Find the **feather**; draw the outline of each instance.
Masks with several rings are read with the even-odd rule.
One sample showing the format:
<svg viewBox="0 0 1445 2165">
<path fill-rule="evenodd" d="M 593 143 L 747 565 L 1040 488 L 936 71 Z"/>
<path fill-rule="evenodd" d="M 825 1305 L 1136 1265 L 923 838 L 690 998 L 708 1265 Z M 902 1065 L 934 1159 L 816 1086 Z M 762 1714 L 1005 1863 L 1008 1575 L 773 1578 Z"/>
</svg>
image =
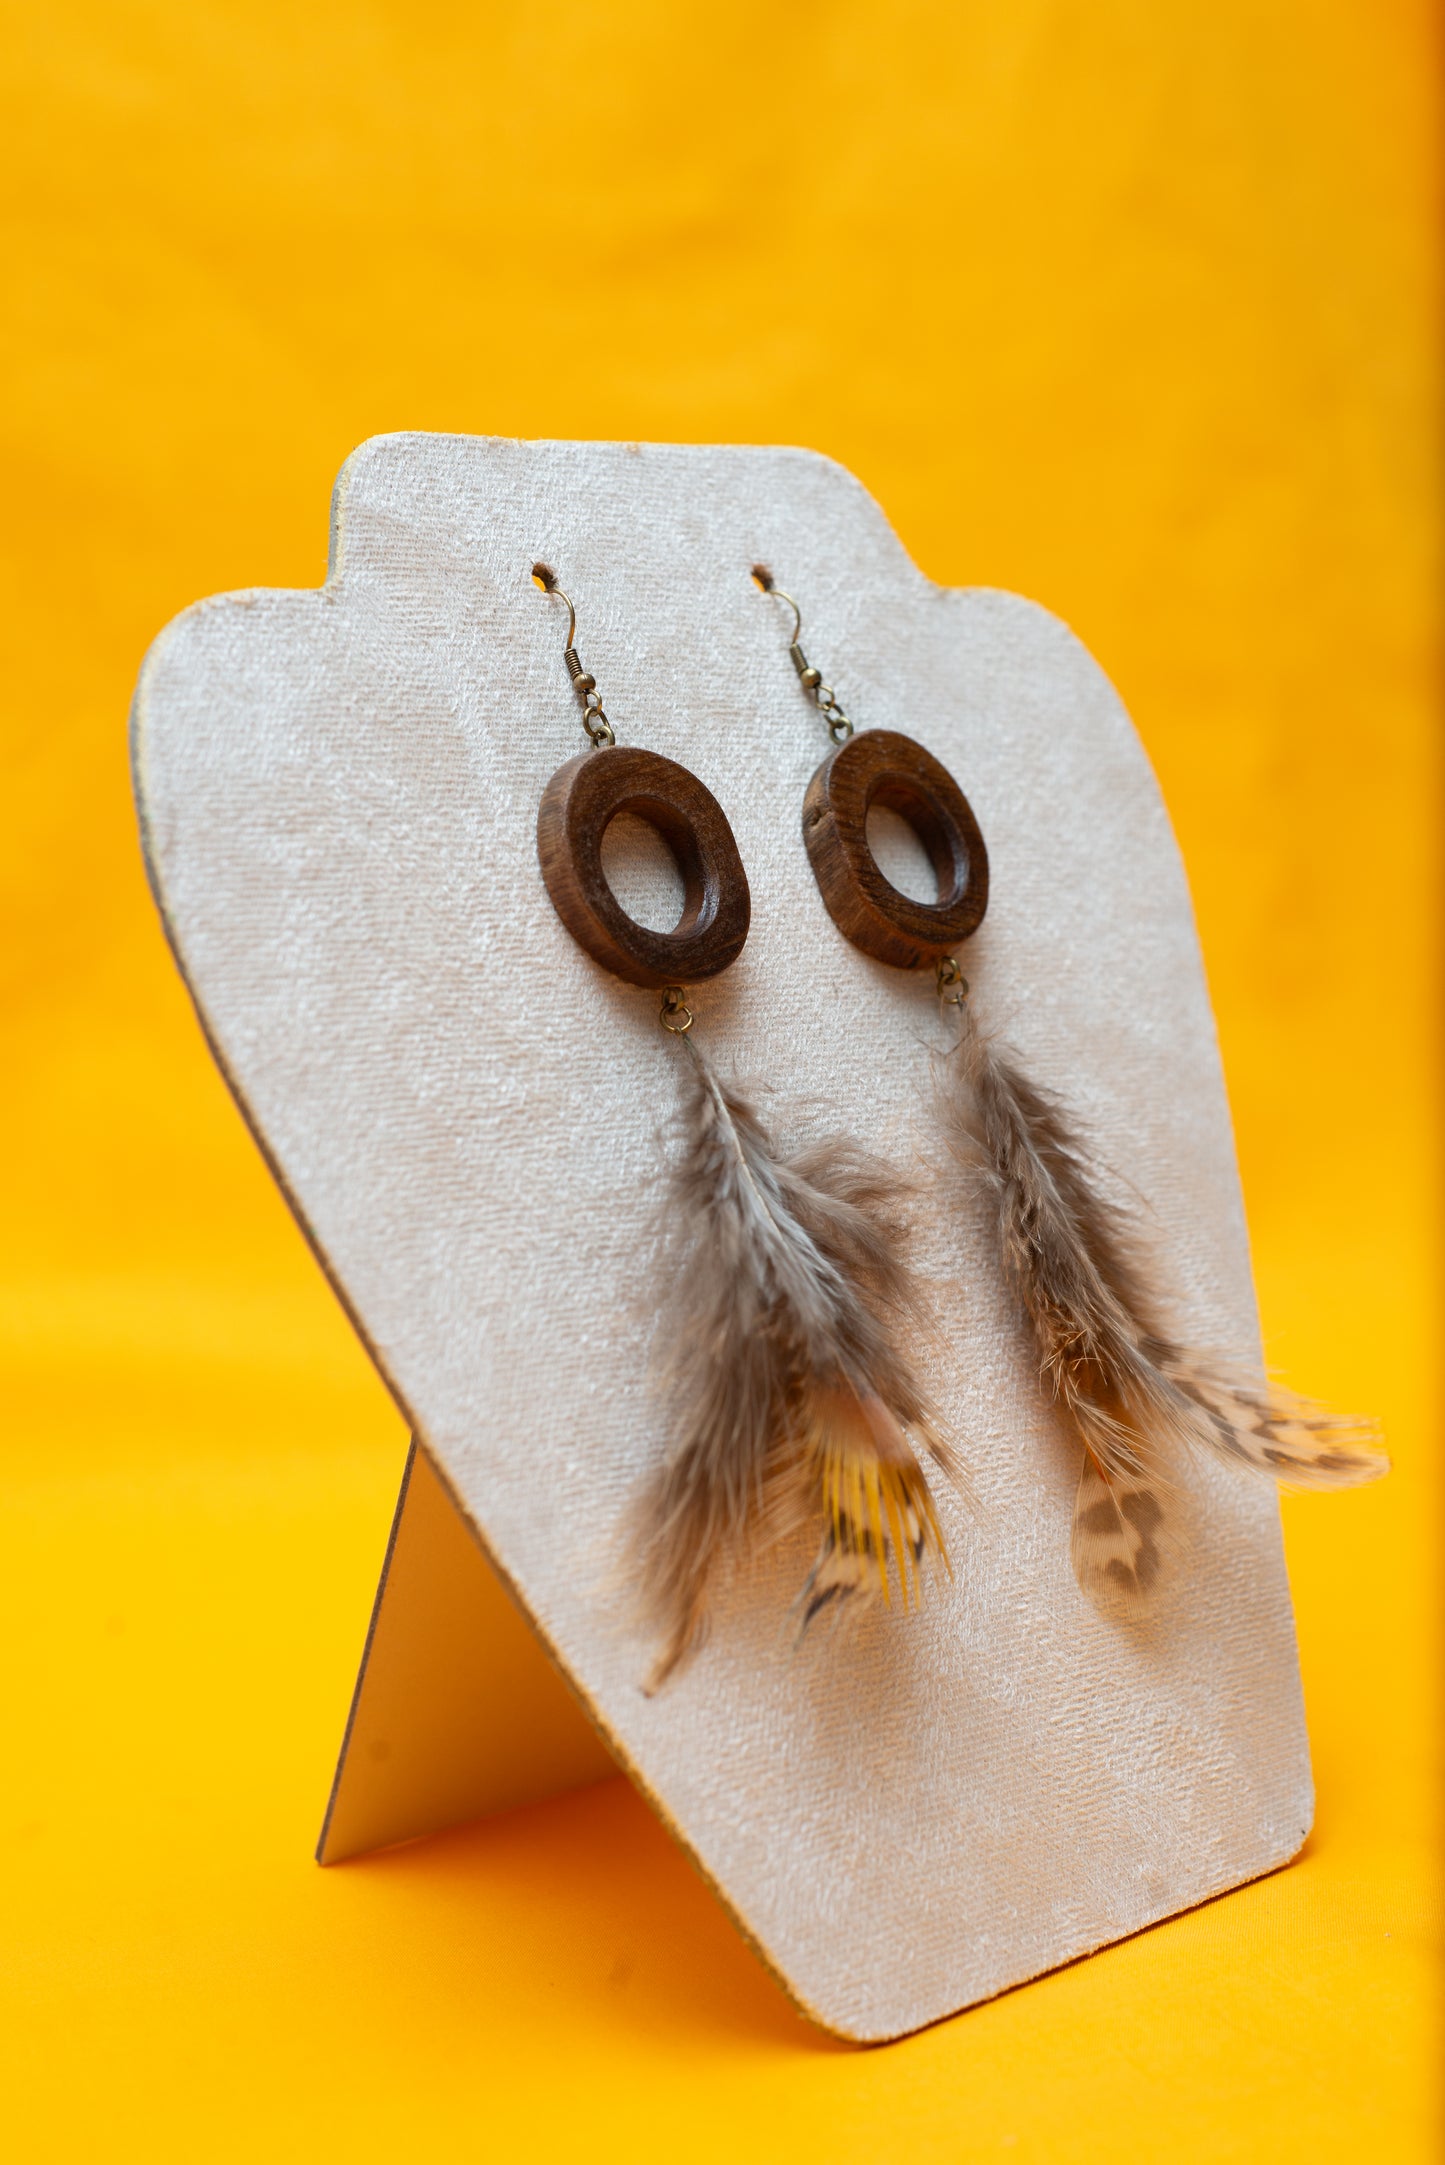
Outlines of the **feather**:
<svg viewBox="0 0 1445 2165">
<path fill-rule="evenodd" d="M 1085 1448 L 1071 1529 L 1071 1558 L 1078 1583 L 1104 1613 L 1138 1613 L 1146 1607 L 1164 1571 L 1169 1556 L 1163 1508 L 1154 1480 L 1121 1472 L 1106 1476 L 1094 1454 Z"/>
<path fill-rule="evenodd" d="M 1379 1424 L 1365 1417 L 1335 1414 L 1318 1404 L 1233 1368 L 1224 1361 L 1207 1359 L 1159 1338 L 1145 1342 L 1163 1372 L 1196 1410 L 1194 1436 L 1232 1463 L 1269 1475 L 1286 1488 L 1329 1489 L 1362 1485 L 1386 1475 L 1391 1461 L 1379 1446 Z"/>
<path fill-rule="evenodd" d="M 818 1556 L 799 1598 L 803 1629 L 820 1610 L 862 1596 L 911 1609 L 921 1597 L 926 1571 L 947 1558 L 917 1449 L 948 1473 L 953 1463 L 899 1341 L 904 1328 L 921 1322 L 915 1289 L 902 1260 L 901 1184 L 895 1174 L 845 1141 L 833 1140 L 788 1158 L 776 1152 L 752 1105 L 723 1082 L 688 1036 L 684 1111 L 686 1145 L 672 1194 L 686 1242 L 667 1384 L 681 1417 L 678 1438 L 649 1501 L 642 1562 L 646 1599 L 665 1641 L 649 1686 L 655 1690 L 703 1640 L 707 1593 L 714 1567 L 804 1522 L 818 1531 Z"/>
<path fill-rule="evenodd" d="M 1276 1389 L 1250 1373 L 1180 1347 L 1157 1329 L 1141 1250 L 1125 1218 L 1098 1193 L 1063 1108 L 1029 1081 L 1009 1054 L 981 1034 L 966 1000 L 960 1000 L 962 1089 L 949 1099 L 955 1142 L 982 1171 L 994 1191 L 1003 1267 L 1031 1326 L 1047 1391 L 1070 1418 L 1085 1449 L 1070 1546 L 1079 1584 L 1105 1609 L 1142 1610 L 1162 1578 L 1170 1553 L 1165 1466 L 1171 1445 L 1201 1446 L 1294 1486 L 1337 1487 L 1372 1480 L 1389 1470 L 1372 1422 L 1338 1416 Z"/>
</svg>

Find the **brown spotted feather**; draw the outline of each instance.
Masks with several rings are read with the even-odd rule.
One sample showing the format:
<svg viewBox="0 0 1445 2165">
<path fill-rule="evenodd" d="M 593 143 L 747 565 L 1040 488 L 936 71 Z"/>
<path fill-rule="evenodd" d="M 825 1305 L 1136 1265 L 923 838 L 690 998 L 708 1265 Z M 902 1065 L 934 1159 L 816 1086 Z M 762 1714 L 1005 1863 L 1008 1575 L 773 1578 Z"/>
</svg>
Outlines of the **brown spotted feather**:
<svg viewBox="0 0 1445 2165">
<path fill-rule="evenodd" d="M 1171 1342 L 1151 1322 L 1154 1302 L 1138 1247 L 1124 1218 L 1098 1194 L 1068 1120 L 1056 1101 L 1030 1083 L 1011 1056 L 983 1035 L 965 1004 L 958 1060 L 960 1084 L 948 1100 L 957 1142 L 993 1187 L 1004 1270 L 1032 1327 L 1045 1386 L 1072 1422 L 1085 1451 L 1070 1548 L 1080 1585 L 1106 1610 L 1144 1609 L 1164 1575 L 1170 1552 L 1165 1464 L 1173 1445 L 1204 1446 L 1239 1464 L 1297 1486 L 1339 1487 L 1379 1478 L 1389 1467 L 1371 1422 L 1337 1416 Z"/>
</svg>

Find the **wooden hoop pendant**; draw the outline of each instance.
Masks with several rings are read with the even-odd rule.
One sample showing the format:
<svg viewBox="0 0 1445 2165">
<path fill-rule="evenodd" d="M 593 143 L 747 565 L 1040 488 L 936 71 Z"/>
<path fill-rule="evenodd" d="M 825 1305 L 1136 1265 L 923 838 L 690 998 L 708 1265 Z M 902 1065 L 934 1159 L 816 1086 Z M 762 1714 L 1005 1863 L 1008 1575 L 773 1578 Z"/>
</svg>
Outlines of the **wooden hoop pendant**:
<svg viewBox="0 0 1445 2165">
<path fill-rule="evenodd" d="M 864 952 L 894 967 L 911 968 L 938 960 L 967 938 L 983 920 L 988 899 L 988 859 L 983 837 L 967 799 L 947 769 L 919 743 L 894 731 L 870 730 L 849 739 L 825 760 L 811 779 L 804 801 L 803 834 L 813 870 L 828 911 L 844 935 Z M 929 904 L 906 896 L 883 877 L 867 841 L 867 815 L 874 804 L 894 810 L 913 828 L 929 857 L 938 880 L 939 900 Z"/>
<path fill-rule="evenodd" d="M 698 778 L 679 764 L 644 748 L 612 745 L 581 753 L 555 772 L 542 795 L 538 816 L 538 850 L 544 881 L 561 921 L 592 958 L 625 981 L 657 989 L 709 979 L 727 968 L 743 949 L 750 923 L 750 891 L 733 832 L 717 800 Z M 609 886 L 602 869 L 602 840 L 608 826 L 620 813 L 631 813 L 651 825 L 671 849 L 683 878 L 685 897 L 681 920 L 671 932 L 655 932 L 628 916 Z"/>
</svg>

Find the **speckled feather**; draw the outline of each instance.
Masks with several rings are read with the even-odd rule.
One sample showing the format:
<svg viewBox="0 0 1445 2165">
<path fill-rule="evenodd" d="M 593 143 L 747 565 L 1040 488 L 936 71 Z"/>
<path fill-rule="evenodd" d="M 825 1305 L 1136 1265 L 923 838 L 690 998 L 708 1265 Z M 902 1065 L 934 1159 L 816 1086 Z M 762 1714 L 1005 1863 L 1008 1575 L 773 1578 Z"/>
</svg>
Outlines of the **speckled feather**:
<svg viewBox="0 0 1445 2165">
<path fill-rule="evenodd" d="M 1373 1480 L 1389 1469 L 1372 1422 L 1330 1412 L 1278 1389 L 1248 1370 L 1181 1347 L 1159 1329 L 1141 1245 L 1122 1215 L 1099 1195 L 1064 1110 L 1025 1077 L 1012 1057 L 984 1035 L 965 1005 L 955 1087 L 947 1100 L 956 1142 L 994 1189 L 1002 1264 L 1034 1333 L 1044 1386 L 1071 1420 L 1085 1449 L 1070 1541 L 1079 1584 L 1107 1611 L 1145 1608 L 1164 1574 L 1170 1552 L 1167 1463 L 1171 1448 L 1204 1446 L 1234 1463 L 1301 1487 L 1342 1487 Z"/>
<path fill-rule="evenodd" d="M 716 1564 L 808 1522 L 818 1530 L 817 1558 L 799 1597 L 802 1629 L 823 1608 L 872 1595 L 908 1610 L 920 1599 L 927 1570 L 947 1557 L 918 1449 L 947 1473 L 953 1465 L 902 1345 L 903 1332 L 922 1323 L 916 1292 L 903 1260 L 902 1184 L 891 1170 L 839 1139 L 787 1157 L 777 1152 L 751 1104 L 722 1082 L 691 1038 L 685 1039 L 685 1150 L 674 1181 L 675 1209 L 688 1245 L 679 1272 L 683 1312 L 675 1319 L 667 1396 L 682 1412 L 680 1433 L 649 1503 L 642 1564 L 646 1601 L 664 1640 L 649 1686 L 655 1690 L 699 1646 L 706 1632 L 708 1584 Z"/>
</svg>

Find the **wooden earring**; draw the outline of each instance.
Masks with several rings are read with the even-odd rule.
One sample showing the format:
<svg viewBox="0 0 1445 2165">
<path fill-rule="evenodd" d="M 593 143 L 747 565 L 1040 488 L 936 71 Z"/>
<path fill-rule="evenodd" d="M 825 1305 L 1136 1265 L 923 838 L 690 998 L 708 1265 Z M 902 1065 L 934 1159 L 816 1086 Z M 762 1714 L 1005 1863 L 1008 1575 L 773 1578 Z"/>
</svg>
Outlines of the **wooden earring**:
<svg viewBox="0 0 1445 2165">
<path fill-rule="evenodd" d="M 855 735 L 851 734 L 824 760 L 809 784 L 804 803 L 803 834 L 814 874 L 829 912 L 845 937 L 877 960 L 908 970 L 950 953 L 982 923 L 988 899 L 988 859 L 983 837 L 966 797 L 948 770 L 925 748 L 905 735 L 883 729 Z M 928 903 L 905 896 L 885 878 L 874 857 L 867 836 L 868 815 L 875 806 L 895 811 L 912 827 L 930 859 L 938 884 L 938 900 Z"/>
<path fill-rule="evenodd" d="M 755 565 L 753 581 L 794 611 L 789 654 L 802 689 L 823 717 L 834 746 L 807 786 L 802 835 L 825 907 L 844 936 L 875 960 L 906 971 L 931 965 L 939 1001 L 959 1024 L 945 1117 L 957 1157 L 989 1186 L 996 1211 L 1001 1263 L 1034 1336 L 1043 1390 L 1070 1420 L 1083 1450 L 1071 1535 L 1071 1558 L 1079 1583 L 1107 1613 L 1140 1613 L 1163 1577 L 1171 1547 L 1165 1502 L 1170 1447 L 1194 1444 L 1292 1485 L 1335 1488 L 1370 1481 L 1389 1469 L 1373 1422 L 1331 1414 L 1272 1386 L 1251 1362 L 1228 1368 L 1175 1342 L 1161 1323 L 1143 1241 L 1122 1210 L 1099 1192 L 1073 1122 L 1061 1105 L 1030 1082 L 1013 1055 L 979 1031 L 956 950 L 983 922 L 988 900 L 988 861 L 982 833 L 964 793 L 938 759 L 909 737 L 880 728 L 860 735 L 801 647 L 801 611 L 764 565 Z M 868 813 L 876 805 L 898 812 L 918 835 L 939 883 L 936 903 L 914 902 L 886 880 L 867 841 Z"/>
<path fill-rule="evenodd" d="M 713 978 L 734 963 L 747 940 L 751 905 L 747 878 L 731 827 L 712 792 L 689 770 L 651 750 L 618 746 L 591 674 L 583 669 L 575 645 L 575 610 L 547 566 L 533 566 L 533 579 L 569 606 L 569 628 L 564 658 L 591 747 L 557 769 L 543 792 L 538 812 L 538 849 L 543 878 L 558 915 L 576 941 L 602 966 L 628 982 L 655 989 Z M 630 813 L 655 828 L 677 862 L 685 887 L 680 923 L 670 932 L 652 931 L 626 914 L 607 883 L 602 862 L 602 841 L 613 819 Z"/>
<path fill-rule="evenodd" d="M 663 1642 L 647 1688 L 656 1690 L 702 1644 L 709 1582 L 720 1559 L 745 1554 L 771 1527 L 812 1524 L 818 1545 L 797 1601 L 800 1633 L 822 1610 L 861 1606 L 871 1595 L 906 1612 L 920 1601 L 927 1566 L 948 1561 L 918 1449 L 946 1471 L 951 1461 L 901 1343 L 917 1321 L 913 1285 L 903 1262 L 897 1179 L 837 1140 L 788 1157 L 776 1149 L 750 1101 L 720 1078 L 697 1044 L 686 986 L 720 975 L 742 952 L 751 919 L 748 883 L 732 829 L 714 795 L 686 768 L 654 752 L 618 745 L 593 678 L 577 656 L 575 608 L 549 566 L 535 563 L 532 578 L 570 611 L 564 660 L 590 748 L 564 764 L 545 786 L 538 811 L 538 851 L 543 880 L 558 916 L 580 946 L 616 978 L 661 992 L 660 1023 L 684 1047 L 684 1154 L 674 1178 L 674 1221 L 681 1229 L 667 1394 L 680 1425 L 642 1516 L 638 1569 L 643 1609 Z M 648 821 L 676 857 L 686 894 L 680 924 L 669 934 L 648 930 L 627 915 L 606 881 L 601 848 L 609 823 L 624 812 Z"/>
</svg>

